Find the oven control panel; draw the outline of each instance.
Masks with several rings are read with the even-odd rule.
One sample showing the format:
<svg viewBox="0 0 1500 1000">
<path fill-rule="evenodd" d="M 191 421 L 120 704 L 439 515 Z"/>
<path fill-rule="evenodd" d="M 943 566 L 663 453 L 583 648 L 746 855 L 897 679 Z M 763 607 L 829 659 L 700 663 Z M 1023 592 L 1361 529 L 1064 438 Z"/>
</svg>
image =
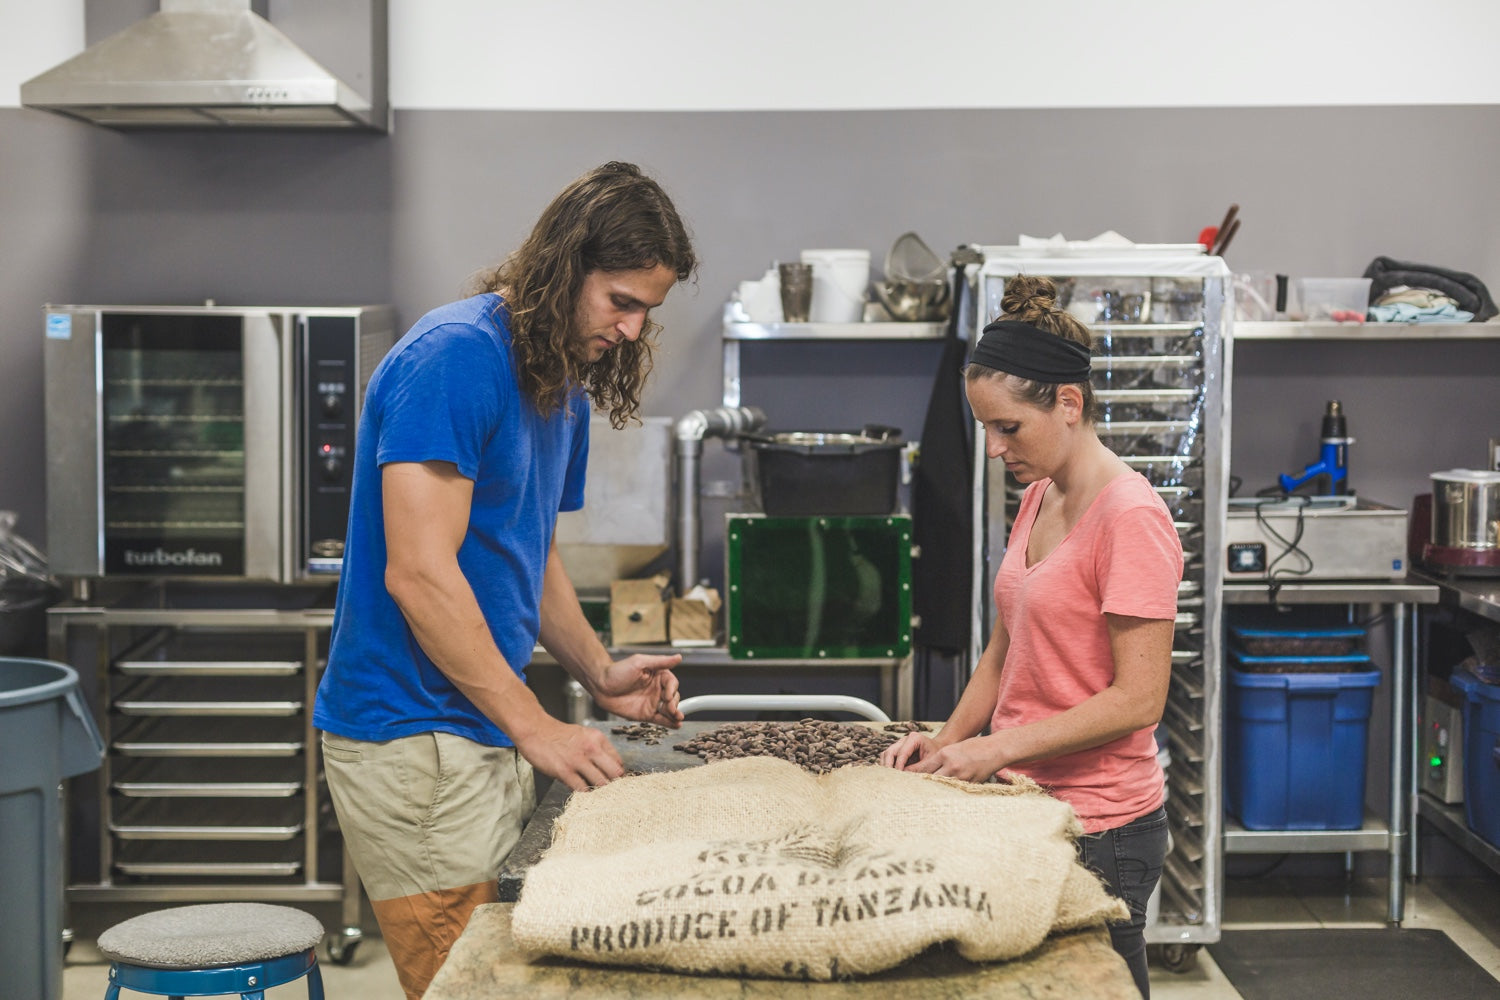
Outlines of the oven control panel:
<svg viewBox="0 0 1500 1000">
<path fill-rule="evenodd" d="M 301 476 L 302 516 L 299 562 L 309 574 L 338 574 L 341 566 L 351 493 L 358 383 L 356 319 L 349 316 L 309 316 L 304 319 L 301 403 L 303 447 Z"/>
</svg>

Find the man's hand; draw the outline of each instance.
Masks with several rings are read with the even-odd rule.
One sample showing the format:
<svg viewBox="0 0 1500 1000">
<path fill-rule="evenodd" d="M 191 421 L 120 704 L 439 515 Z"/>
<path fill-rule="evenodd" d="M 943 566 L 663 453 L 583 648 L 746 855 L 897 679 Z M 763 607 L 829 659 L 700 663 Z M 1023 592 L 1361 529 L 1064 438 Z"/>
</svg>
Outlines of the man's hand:
<svg viewBox="0 0 1500 1000">
<path fill-rule="evenodd" d="M 658 655 L 636 654 L 612 663 L 598 680 L 591 694 L 595 702 L 607 711 L 625 718 L 677 728 L 684 719 L 678 707 L 678 681 L 671 669 L 681 662 L 681 655 Z"/>
<path fill-rule="evenodd" d="M 624 775 L 624 767 L 620 757 L 603 731 L 564 723 L 547 716 L 539 729 L 516 741 L 517 750 L 536 769 L 562 782 L 574 792 L 606 784 Z"/>
</svg>

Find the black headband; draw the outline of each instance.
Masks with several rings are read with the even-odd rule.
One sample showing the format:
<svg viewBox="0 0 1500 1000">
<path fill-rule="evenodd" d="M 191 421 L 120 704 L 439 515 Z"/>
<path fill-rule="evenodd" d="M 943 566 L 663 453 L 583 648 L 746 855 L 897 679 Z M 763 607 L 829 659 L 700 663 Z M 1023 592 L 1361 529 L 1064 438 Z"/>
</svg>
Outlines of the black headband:
<svg viewBox="0 0 1500 1000">
<path fill-rule="evenodd" d="M 982 337 L 973 350 L 970 362 L 1036 382 L 1059 384 L 1087 382 L 1090 375 L 1090 352 L 1084 345 L 1019 321 L 997 320 L 984 327 Z"/>
</svg>

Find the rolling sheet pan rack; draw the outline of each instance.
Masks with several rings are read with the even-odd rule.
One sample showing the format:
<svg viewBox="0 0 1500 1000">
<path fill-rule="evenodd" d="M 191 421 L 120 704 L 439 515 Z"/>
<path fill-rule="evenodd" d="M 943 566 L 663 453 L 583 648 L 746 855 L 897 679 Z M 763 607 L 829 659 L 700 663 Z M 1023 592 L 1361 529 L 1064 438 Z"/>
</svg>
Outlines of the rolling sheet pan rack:
<svg viewBox="0 0 1500 1000">
<path fill-rule="evenodd" d="M 1094 334 L 1093 383 L 1102 416 L 1095 426 L 1102 442 L 1150 481 L 1171 512 L 1184 548 L 1184 583 L 1179 592 L 1168 700 L 1160 728 L 1169 755 L 1167 805 L 1171 843 L 1157 897 L 1148 911 L 1147 942 L 1161 947 L 1167 967 L 1187 968 L 1199 946 L 1219 941 L 1223 888 L 1222 858 L 1220 645 L 1215 638 L 1221 631 L 1220 573 L 1204 554 L 1218 552 L 1224 535 L 1229 453 L 1228 388 L 1232 369 L 1230 273 L 1222 259 L 1175 248 L 1066 253 L 1044 248 L 980 247 L 984 260 L 968 270 L 977 313 L 970 335 L 998 314 L 1005 281 L 1016 274 L 1048 275 L 1058 281 L 1062 308 L 1083 309 L 1093 291 L 1109 288 L 1093 301 L 1120 303 L 1123 288 L 1142 297 L 1137 313 L 1127 318 L 1115 315 L 1087 322 Z M 976 563 L 972 663 L 977 663 L 993 619 L 992 587 L 1021 491 L 997 463 L 986 463 L 983 435 L 976 435 L 974 492 Z M 1158 290 L 1169 293 L 1171 315 L 1153 314 L 1152 297 Z M 1190 305 L 1186 315 L 1176 303 L 1184 292 Z"/>
<path fill-rule="evenodd" d="M 330 958 L 339 963 L 350 961 L 361 936 L 361 885 L 343 848 L 325 786 L 311 711 L 332 625 L 331 588 L 325 583 L 314 586 L 230 586 L 166 580 L 133 582 L 73 580 L 74 598 L 48 610 L 49 655 L 78 669 L 108 748 L 101 770 L 88 782 L 70 782 L 68 902 L 142 903 L 254 901 L 337 906 L 339 926 L 328 938 Z"/>
</svg>

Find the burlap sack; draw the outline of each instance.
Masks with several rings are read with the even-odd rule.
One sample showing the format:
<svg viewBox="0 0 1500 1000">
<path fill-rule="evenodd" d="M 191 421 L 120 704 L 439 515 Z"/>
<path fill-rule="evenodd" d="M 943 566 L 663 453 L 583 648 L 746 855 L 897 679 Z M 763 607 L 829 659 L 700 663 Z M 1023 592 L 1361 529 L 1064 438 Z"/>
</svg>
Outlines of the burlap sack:
<svg viewBox="0 0 1500 1000">
<path fill-rule="evenodd" d="M 557 821 L 552 847 L 528 874 L 511 922 L 516 945 L 531 956 L 548 954 L 608 965 L 639 965 L 683 971 L 825 980 L 887 970 L 939 942 L 953 942 L 959 954 L 975 962 L 1015 958 L 1037 947 L 1050 932 L 1126 918 L 1129 913 L 1077 859 L 1073 840 L 1082 831 L 1071 808 L 1032 785 L 973 784 L 866 765 L 815 776 L 779 759 L 755 757 L 627 779 L 573 798 Z"/>
</svg>

